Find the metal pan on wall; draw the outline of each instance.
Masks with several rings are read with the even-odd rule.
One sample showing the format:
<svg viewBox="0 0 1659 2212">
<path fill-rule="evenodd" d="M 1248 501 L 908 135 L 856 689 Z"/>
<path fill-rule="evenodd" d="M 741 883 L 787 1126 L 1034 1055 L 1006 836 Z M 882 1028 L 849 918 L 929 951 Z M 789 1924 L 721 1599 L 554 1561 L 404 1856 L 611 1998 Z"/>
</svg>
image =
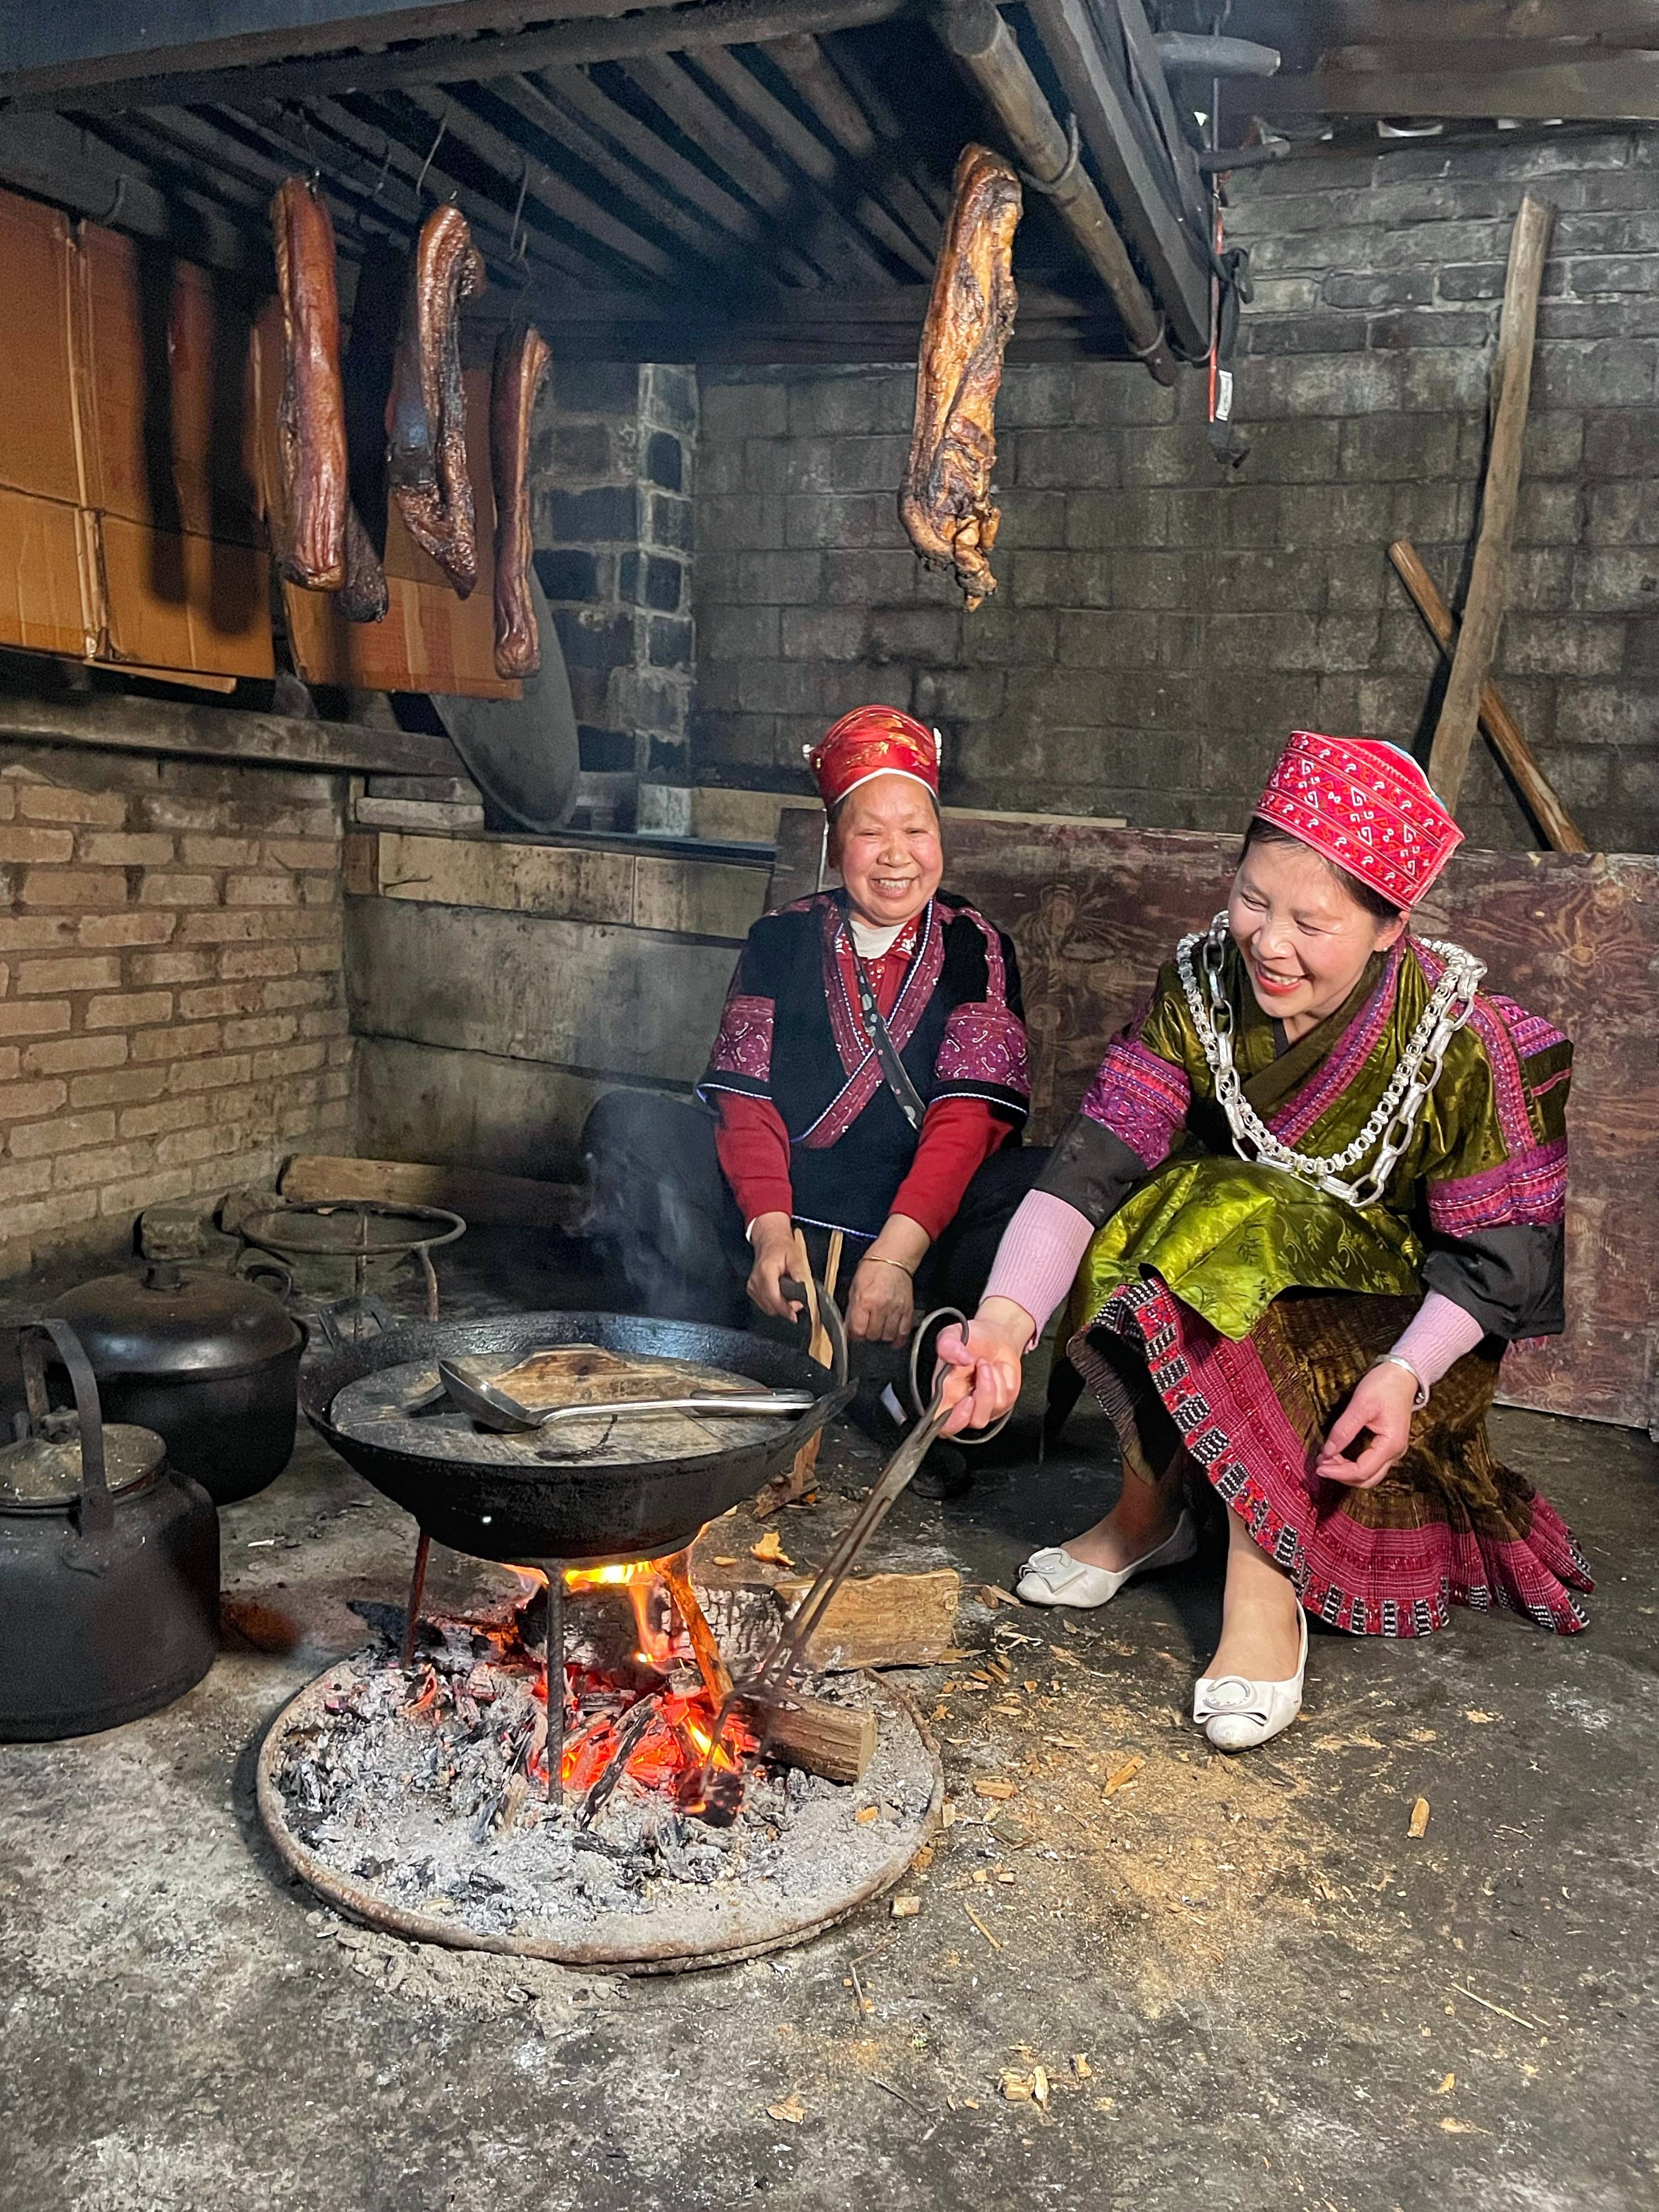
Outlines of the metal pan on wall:
<svg viewBox="0 0 1659 2212">
<path fill-rule="evenodd" d="M 543 836 L 553 833 L 567 821 L 574 805 L 580 762 L 576 721 L 561 643 L 539 578 L 532 566 L 528 583 L 540 639 L 541 665 L 537 675 L 524 679 L 520 699 L 489 699 L 434 694 L 432 704 L 471 777 L 483 793 L 491 827 L 519 827 Z"/>
</svg>

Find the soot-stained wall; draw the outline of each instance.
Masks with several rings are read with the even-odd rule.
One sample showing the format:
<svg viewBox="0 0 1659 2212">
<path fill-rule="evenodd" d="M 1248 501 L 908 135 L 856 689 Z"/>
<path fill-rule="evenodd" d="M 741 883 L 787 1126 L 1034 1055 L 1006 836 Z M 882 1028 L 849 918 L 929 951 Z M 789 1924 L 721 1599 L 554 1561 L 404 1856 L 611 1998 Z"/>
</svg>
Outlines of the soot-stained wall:
<svg viewBox="0 0 1659 2212">
<path fill-rule="evenodd" d="M 1515 567 L 1496 672 L 1507 701 L 1594 847 L 1659 848 L 1659 134 L 1623 131 L 1297 159 L 1237 184 L 1230 230 L 1252 249 L 1256 283 L 1237 390 L 1246 463 L 1224 472 L 1206 441 L 1200 377 L 1164 392 L 1137 367 L 1097 364 L 1011 366 L 998 407 L 1000 591 L 974 615 L 910 553 L 894 511 L 912 412 L 913 369 L 704 371 L 696 498 L 695 770 L 698 782 L 795 787 L 803 744 L 848 706 L 882 697 L 939 723 L 946 733 L 947 795 L 967 805 L 1124 815 L 1141 824 L 1221 828 L 1240 820 L 1285 732 L 1297 724 L 1425 741 L 1439 697 L 1439 656 L 1386 560 L 1389 540 L 1408 536 L 1455 605 L 1468 574 L 1484 453 L 1489 370 L 1511 223 L 1526 188 L 1559 209 L 1544 290 Z M 1534 842 L 1527 817 L 1484 744 L 1476 748 L 1461 815 L 1474 842 L 1503 847 Z"/>
</svg>

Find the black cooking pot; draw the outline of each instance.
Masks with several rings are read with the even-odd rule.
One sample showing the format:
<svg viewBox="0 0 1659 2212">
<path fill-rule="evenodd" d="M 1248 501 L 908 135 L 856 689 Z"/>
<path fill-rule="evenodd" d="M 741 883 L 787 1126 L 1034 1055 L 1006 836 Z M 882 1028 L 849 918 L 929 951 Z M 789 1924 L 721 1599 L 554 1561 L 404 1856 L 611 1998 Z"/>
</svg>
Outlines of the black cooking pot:
<svg viewBox="0 0 1659 2212">
<path fill-rule="evenodd" d="M 304 1334 L 273 1295 L 241 1279 L 208 1272 L 186 1275 L 169 1262 L 150 1262 L 141 1275 L 112 1274 L 82 1285 L 59 1299 L 50 1312 L 71 1325 L 97 1377 L 104 1407 L 112 1419 L 152 1430 L 163 1438 L 173 1466 L 199 1482 L 220 1505 L 245 1498 L 266 1486 L 283 1470 L 293 1451 L 297 1419 L 297 1377 Z"/>
<path fill-rule="evenodd" d="M 169 1467 L 161 1437 L 141 1427 L 103 1423 L 95 1377 L 71 1329 L 59 1319 L 29 1325 L 20 1334 L 27 1411 L 17 1417 L 17 1437 L 0 1451 L 0 1741 L 58 1740 L 111 1727 L 157 1710 L 184 1693 L 205 1674 L 218 1649 L 219 1536 L 216 1510 L 204 1488 Z M 74 1414 L 47 1410 L 44 1340 L 49 1337 L 69 1374 L 76 1402 Z"/>
</svg>

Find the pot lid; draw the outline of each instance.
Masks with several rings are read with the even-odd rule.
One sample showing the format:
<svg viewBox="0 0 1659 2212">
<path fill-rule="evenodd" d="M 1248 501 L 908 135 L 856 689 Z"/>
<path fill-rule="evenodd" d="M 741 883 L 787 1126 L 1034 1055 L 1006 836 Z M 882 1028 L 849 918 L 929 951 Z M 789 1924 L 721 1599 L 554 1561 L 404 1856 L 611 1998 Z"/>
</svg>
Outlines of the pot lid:
<svg viewBox="0 0 1659 2212">
<path fill-rule="evenodd" d="M 49 1433 L 25 1438 L 0 1449 L 0 1507 L 16 1503 L 35 1505 L 70 1504 L 80 1493 L 82 1484 L 81 1441 L 74 1415 L 49 1417 Z M 108 1424 L 103 1429 L 107 1487 L 117 1495 L 141 1482 L 161 1464 L 165 1449 L 162 1439 L 151 1431 L 129 1424 Z"/>
<path fill-rule="evenodd" d="M 141 1275 L 111 1274 L 78 1286 L 57 1301 L 50 1315 L 70 1323 L 98 1376 L 127 1375 L 204 1376 L 242 1372 L 295 1350 L 302 1334 L 276 1297 L 239 1278 L 215 1273 L 185 1273 L 165 1262 L 149 1264 Z"/>
</svg>

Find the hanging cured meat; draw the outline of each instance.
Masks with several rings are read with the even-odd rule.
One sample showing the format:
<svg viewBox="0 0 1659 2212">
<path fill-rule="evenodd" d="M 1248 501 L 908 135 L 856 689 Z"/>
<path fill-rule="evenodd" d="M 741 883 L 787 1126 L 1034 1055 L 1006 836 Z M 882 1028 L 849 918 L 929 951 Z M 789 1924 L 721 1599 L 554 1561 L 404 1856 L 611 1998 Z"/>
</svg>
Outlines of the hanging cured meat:
<svg viewBox="0 0 1659 2212">
<path fill-rule="evenodd" d="M 1012 268 L 1012 240 L 1023 210 L 1019 181 L 1010 164 L 987 148 L 972 143 L 963 149 L 955 173 L 952 205 L 937 267 L 919 356 L 914 436 L 899 500 L 900 517 L 918 555 L 931 568 L 951 568 L 971 611 L 997 587 L 988 562 L 1000 517 L 990 497 L 994 455 L 994 405 L 1018 303 Z"/>
<path fill-rule="evenodd" d="M 533 325 L 502 332 L 496 349 L 493 370 L 490 421 L 491 461 L 496 514 L 494 582 L 495 666 L 503 678 L 535 675 L 541 663 L 538 629 L 530 591 L 532 540 L 526 481 L 530 433 L 535 403 L 550 363 L 550 349 Z"/>
<path fill-rule="evenodd" d="M 423 226 L 417 241 L 386 417 L 388 479 L 410 537 L 440 565 L 460 598 L 467 597 L 477 582 L 478 563 L 474 501 L 467 466 L 464 395 L 459 355 L 459 304 L 485 284 L 484 264 L 472 244 L 465 220 L 452 204 L 439 206 Z"/>
<path fill-rule="evenodd" d="M 270 205 L 283 325 L 283 381 L 276 421 L 283 511 L 275 551 L 279 574 L 289 582 L 315 590 L 337 591 L 345 583 L 348 486 L 344 404 L 339 363 L 339 328 L 334 232 L 327 208 L 306 179 L 285 178 Z"/>
<path fill-rule="evenodd" d="M 362 623 L 383 620 L 389 609 L 389 590 L 383 566 L 355 505 L 348 507 L 345 552 L 345 580 L 339 595 L 340 610 L 349 622 Z"/>
</svg>

